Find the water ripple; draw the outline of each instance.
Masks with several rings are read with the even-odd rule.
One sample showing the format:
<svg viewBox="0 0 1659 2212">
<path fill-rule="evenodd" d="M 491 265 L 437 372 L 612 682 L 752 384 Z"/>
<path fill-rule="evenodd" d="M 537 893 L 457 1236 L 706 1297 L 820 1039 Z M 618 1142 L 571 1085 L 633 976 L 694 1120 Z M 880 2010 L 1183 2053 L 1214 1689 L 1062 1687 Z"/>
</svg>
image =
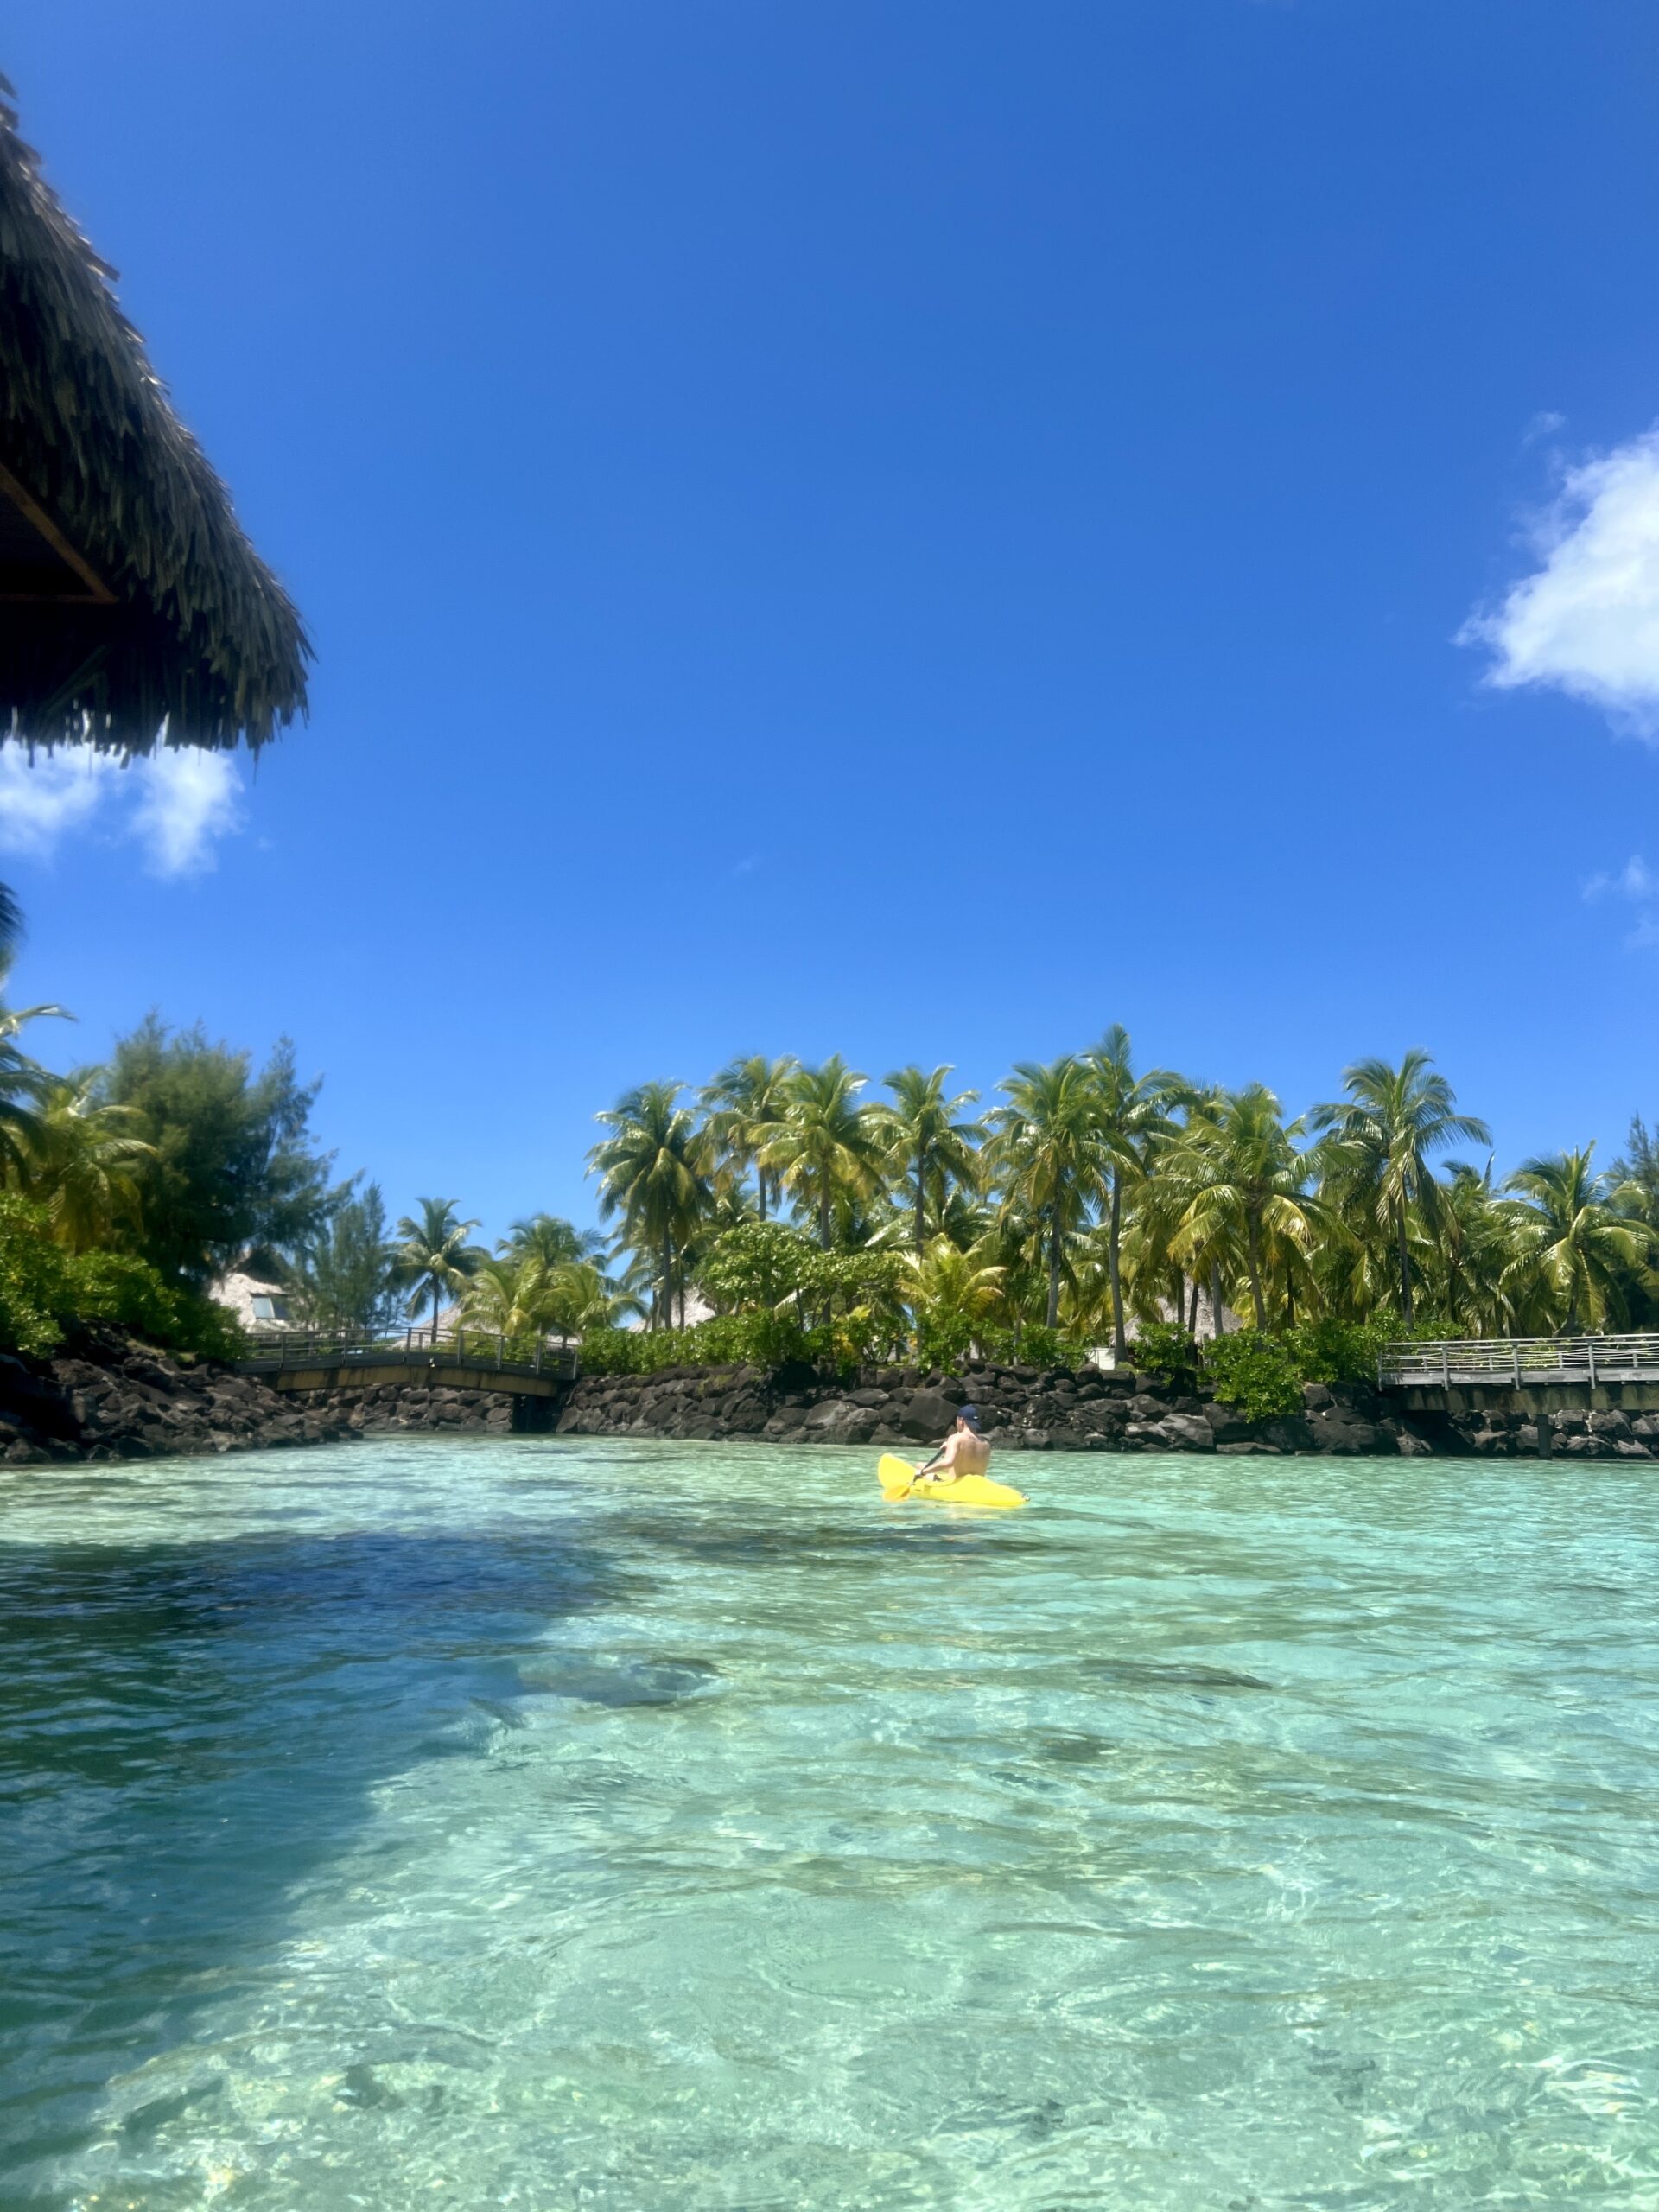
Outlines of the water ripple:
<svg viewBox="0 0 1659 2212">
<path fill-rule="evenodd" d="M 1259 1462 L 1028 1456 L 1020 1475 L 1036 1503 L 1009 1520 L 883 1505 L 865 1454 L 548 1440 L 404 1440 L 358 1448 L 22 1475 L 0 1484 L 0 2074 L 4 2212 L 180 2211 L 222 2202 L 253 2212 L 396 2212 L 431 2201 L 604 2212 L 1039 2212 L 1659 2206 L 1654 1979 L 1659 1879 L 1651 1818 L 1659 1770 L 1659 1541 L 1641 1473 L 1592 1463 Z"/>
</svg>

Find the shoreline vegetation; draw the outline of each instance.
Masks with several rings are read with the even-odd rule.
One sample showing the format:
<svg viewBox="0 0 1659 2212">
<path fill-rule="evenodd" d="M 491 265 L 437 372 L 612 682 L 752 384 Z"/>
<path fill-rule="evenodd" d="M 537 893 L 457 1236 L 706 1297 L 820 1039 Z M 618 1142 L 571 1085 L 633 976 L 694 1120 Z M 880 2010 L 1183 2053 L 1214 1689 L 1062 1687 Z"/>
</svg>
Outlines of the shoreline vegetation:
<svg viewBox="0 0 1659 2212">
<path fill-rule="evenodd" d="M 737 1058 L 696 1091 L 671 1080 L 643 1082 L 601 1113 L 589 1159 L 602 1233 L 540 1211 L 518 1219 L 490 1252 L 454 1200 L 429 1196 L 391 1224 L 379 1186 L 359 1174 L 340 1180 L 309 1130 L 319 1084 L 301 1083 L 286 1039 L 260 1069 L 246 1052 L 149 1016 L 99 1065 L 53 1074 L 28 1049 L 65 1009 L 0 1004 L 0 1353 L 41 1361 L 87 1325 L 113 1325 L 184 1357 L 234 1358 L 245 1340 L 212 1290 L 226 1270 L 251 1266 L 280 1285 L 293 1320 L 384 1333 L 408 1325 L 485 1329 L 513 1346 L 575 1341 L 586 1375 L 622 1377 L 696 1366 L 804 1370 L 844 1378 L 878 1365 L 948 1370 L 971 1361 L 1056 1372 L 1106 1360 L 1195 1380 L 1256 1421 L 1295 1411 L 1304 1388 L 1370 1380 L 1379 1344 L 1399 1337 L 1541 1335 L 1659 1326 L 1659 1143 L 1634 1119 L 1623 1157 L 1599 1171 L 1594 1144 L 1530 1160 L 1498 1182 L 1485 1123 L 1466 1113 L 1425 1052 L 1348 1067 L 1335 1096 L 1292 1119 L 1264 1084 L 1227 1090 L 1161 1068 L 1139 1069 L 1122 1028 L 1052 1063 L 1018 1063 L 989 1101 L 952 1085 L 949 1065 L 892 1070 L 878 1088 L 841 1059 Z M 0 957 L 3 985 L 19 926 L 11 911 Z"/>
</svg>

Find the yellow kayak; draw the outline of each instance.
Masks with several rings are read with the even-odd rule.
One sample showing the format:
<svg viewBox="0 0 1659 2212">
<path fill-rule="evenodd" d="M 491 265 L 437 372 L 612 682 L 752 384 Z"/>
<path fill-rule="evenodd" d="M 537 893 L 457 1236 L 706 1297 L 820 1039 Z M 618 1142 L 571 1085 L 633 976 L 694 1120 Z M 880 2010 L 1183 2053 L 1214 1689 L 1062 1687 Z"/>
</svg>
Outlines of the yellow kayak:
<svg viewBox="0 0 1659 2212">
<path fill-rule="evenodd" d="M 1020 1491 L 984 1476 L 969 1475 L 919 1483 L 915 1466 L 894 1455 L 884 1454 L 879 1462 L 878 1477 L 884 1495 L 891 1503 L 907 1497 L 919 1501 L 997 1508 L 1013 1508 L 1027 1502 Z"/>
</svg>

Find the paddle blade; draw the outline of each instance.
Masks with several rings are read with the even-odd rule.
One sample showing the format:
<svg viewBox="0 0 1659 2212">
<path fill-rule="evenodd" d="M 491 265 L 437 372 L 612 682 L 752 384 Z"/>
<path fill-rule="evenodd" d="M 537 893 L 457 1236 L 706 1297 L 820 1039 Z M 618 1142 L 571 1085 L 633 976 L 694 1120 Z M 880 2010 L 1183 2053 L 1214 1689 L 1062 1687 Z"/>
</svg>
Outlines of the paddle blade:
<svg viewBox="0 0 1659 2212">
<path fill-rule="evenodd" d="M 883 1454 L 878 1464 L 878 1478 L 884 1495 L 891 1500 L 903 1497 L 909 1491 L 915 1478 L 916 1471 L 912 1465 L 892 1454 Z"/>
</svg>

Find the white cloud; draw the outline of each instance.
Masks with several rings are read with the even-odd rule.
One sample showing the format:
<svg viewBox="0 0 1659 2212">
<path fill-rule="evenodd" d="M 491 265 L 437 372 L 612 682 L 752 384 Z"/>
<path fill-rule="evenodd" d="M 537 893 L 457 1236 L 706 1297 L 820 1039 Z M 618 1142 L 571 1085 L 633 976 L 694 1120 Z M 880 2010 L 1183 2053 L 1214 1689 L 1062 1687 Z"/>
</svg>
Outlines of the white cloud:
<svg viewBox="0 0 1659 2212">
<path fill-rule="evenodd" d="M 26 750 L 10 743 L 0 747 L 0 850 L 49 860 L 65 836 L 88 828 L 110 828 L 142 843 L 147 870 L 165 879 L 200 872 L 215 865 L 214 842 L 239 828 L 241 779 L 230 757 L 189 748 L 164 748 L 124 769 L 111 758 L 82 746 L 29 758 Z"/>
<path fill-rule="evenodd" d="M 146 864 L 151 873 L 164 877 L 201 872 L 216 865 L 213 840 L 234 832 L 242 821 L 238 799 L 242 782 L 231 760 L 223 753 L 185 748 L 165 748 L 134 766 L 142 791 L 130 829 L 147 848 Z"/>
<path fill-rule="evenodd" d="M 107 790 L 111 775 L 118 772 L 111 760 L 81 747 L 35 756 L 32 765 L 26 751 L 14 744 L 0 747 L 0 851 L 49 859 L 61 836 L 86 823 L 96 811 Z"/>
<path fill-rule="evenodd" d="M 1584 887 L 1584 897 L 1590 901 L 1611 893 L 1636 902 L 1650 901 L 1659 895 L 1659 880 L 1640 855 L 1632 855 L 1623 869 L 1614 874 L 1600 872 L 1591 878 Z"/>
<path fill-rule="evenodd" d="M 1659 743 L 1659 425 L 1619 448 L 1567 470 L 1559 497 L 1534 532 L 1540 567 L 1511 588 L 1497 609 L 1471 617 L 1459 633 L 1459 642 L 1487 646 L 1495 657 L 1484 681 L 1501 689 L 1538 684 L 1555 688 L 1600 708 L 1619 725 Z"/>
<path fill-rule="evenodd" d="M 1629 949 L 1646 949 L 1659 945 L 1659 877 L 1640 855 L 1631 856 L 1622 869 L 1616 872 L 1600 872 L 1590 878 L 1583 887 L 1583 895 L 1588 902 L 1611 897 L 1635 908 L 1634 925 L 1624 941 Z"/>
</svg>

